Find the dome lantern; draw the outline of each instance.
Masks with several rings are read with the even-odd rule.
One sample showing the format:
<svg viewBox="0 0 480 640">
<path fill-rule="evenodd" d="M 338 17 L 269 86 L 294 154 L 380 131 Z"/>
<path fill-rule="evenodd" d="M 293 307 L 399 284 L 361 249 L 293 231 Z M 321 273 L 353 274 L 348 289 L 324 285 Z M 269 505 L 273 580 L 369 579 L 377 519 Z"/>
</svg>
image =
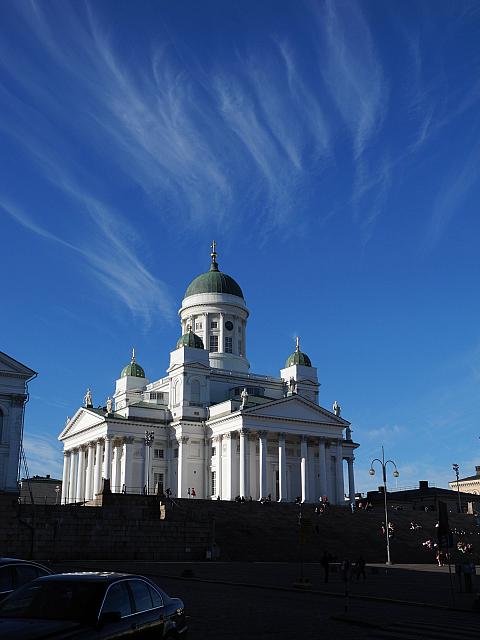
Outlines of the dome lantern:
<svg viewBox="0 0 480 640">
<path fill-rule="evenodd" d="M 200 349 L 204 349 L 204 345 L 202 339 L 192 331 L 192 328 L 189 324 L 188 328 L 187 333 L 181 336 L 177 342 L 176 348 L 178 349 L 182 347 L 187 347 Z"/>
<path fill-rule="evenodd" d="M 296 348 L 294 353 L 289 356 L 286 362 L 285 368 L 295 365 L 300 365 L 310 367 L 312 367 L 311 361 L 309 357 L 304 353 L 300 351 L 299 336 L 296 339 Z"/>
</svg>

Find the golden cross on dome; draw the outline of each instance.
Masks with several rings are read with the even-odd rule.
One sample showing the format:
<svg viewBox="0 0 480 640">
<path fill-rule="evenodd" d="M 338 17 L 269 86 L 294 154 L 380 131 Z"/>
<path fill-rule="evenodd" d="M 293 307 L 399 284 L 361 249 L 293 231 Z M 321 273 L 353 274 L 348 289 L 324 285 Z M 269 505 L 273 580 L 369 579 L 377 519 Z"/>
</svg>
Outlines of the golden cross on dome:
<svg viewBox="0 0 480 640">
<path fill-rule="evenodd" d="M 135 361 L 135 349 L 136 348 L 132 347 L 132 355 L 131 362 L 134 363 Z"/>
<path fill-rule="evenodd" d="M 213 240 L 211 246 L 212 251 L 211 252 L 212 264 L 216 264 L 217 254 L 216 248 L 217 244 L 215 240 Z"/>
</svg>

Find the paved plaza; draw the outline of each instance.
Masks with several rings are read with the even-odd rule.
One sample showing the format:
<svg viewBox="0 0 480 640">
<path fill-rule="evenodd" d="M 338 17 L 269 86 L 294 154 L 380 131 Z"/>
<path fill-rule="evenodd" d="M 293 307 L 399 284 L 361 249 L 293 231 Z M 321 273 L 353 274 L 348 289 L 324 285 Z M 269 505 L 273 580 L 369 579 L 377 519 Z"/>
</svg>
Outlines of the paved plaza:
<svg viewBox="0 0 480 640">
<path fill-rule="evenodd" d="M 448 568 L 429 565 L 397 565 L 387 568 L 383 565 L 368 565 L 366 581 L 349 581 L 348 597 L 345 597 L 345 583 L 340 570 L 330 572 L 329 582 L 325 585 L 322 567 L 315 564 L 267 563 L 117 563 L 88 564 L 88 568 L 116 569 L 148 575 L 168 592 L 183 598 L 190 620 L 190 638 L 226 638 L 234 640 L 245 638 L 273 638 L 282 640 L 301 637 L 306 639 L 323 638 L 441 638 L 458 639 L 477 638 L 480 625 L 480 611 L 473 610 L 478 585 L 474 581 L 472 593 L 459 592 L 459 584 L 453 573 L 453 603 Z M 304 591 L 294 587 L 303 569 L 303 576 L 310 588 Z"/>
</svg>

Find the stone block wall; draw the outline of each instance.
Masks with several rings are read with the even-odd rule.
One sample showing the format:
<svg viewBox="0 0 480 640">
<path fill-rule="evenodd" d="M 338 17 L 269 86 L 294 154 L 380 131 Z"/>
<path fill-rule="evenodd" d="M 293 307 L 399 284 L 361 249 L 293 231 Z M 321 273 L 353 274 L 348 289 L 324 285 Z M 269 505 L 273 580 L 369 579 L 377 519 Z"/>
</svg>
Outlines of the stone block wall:
<svg viewBox="0 0 480 640">
<path fill-rule="evenodd" d="M 153 497 L 115 495 L 105 496 L 101 506 L 53 505 L 31 505 L 19 504 L 15 496 L 5 494 L 0 496 L 0 555 L 11 556 L 58 562 L 76 560 L 195 560 L 204 559 L 212 543 L 212 524 L 206 520 L 191 521 L 187 518 L 171 520 L 165 519 L 163 507 Z"/>
</svg>

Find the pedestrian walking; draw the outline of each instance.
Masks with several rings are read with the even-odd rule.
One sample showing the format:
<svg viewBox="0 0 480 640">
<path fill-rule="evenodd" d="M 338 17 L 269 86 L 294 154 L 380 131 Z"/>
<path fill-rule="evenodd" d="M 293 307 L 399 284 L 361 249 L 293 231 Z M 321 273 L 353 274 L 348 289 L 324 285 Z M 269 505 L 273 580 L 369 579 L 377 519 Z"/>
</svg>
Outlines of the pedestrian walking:
<svg viewBox="0 0 480 640">
<path fill-rule="evenodd" d="M 187 493 L 188 498 L 192 497 L 191 496 L 191 490 L 192 489 L 188 488 Z"/>
<path fill-rule="evenodd" d="M 191 489 L 191 497 L 193 498 L 197 497 L 196 496 L 195 488 L 193 486 Z"/>
</svg>

